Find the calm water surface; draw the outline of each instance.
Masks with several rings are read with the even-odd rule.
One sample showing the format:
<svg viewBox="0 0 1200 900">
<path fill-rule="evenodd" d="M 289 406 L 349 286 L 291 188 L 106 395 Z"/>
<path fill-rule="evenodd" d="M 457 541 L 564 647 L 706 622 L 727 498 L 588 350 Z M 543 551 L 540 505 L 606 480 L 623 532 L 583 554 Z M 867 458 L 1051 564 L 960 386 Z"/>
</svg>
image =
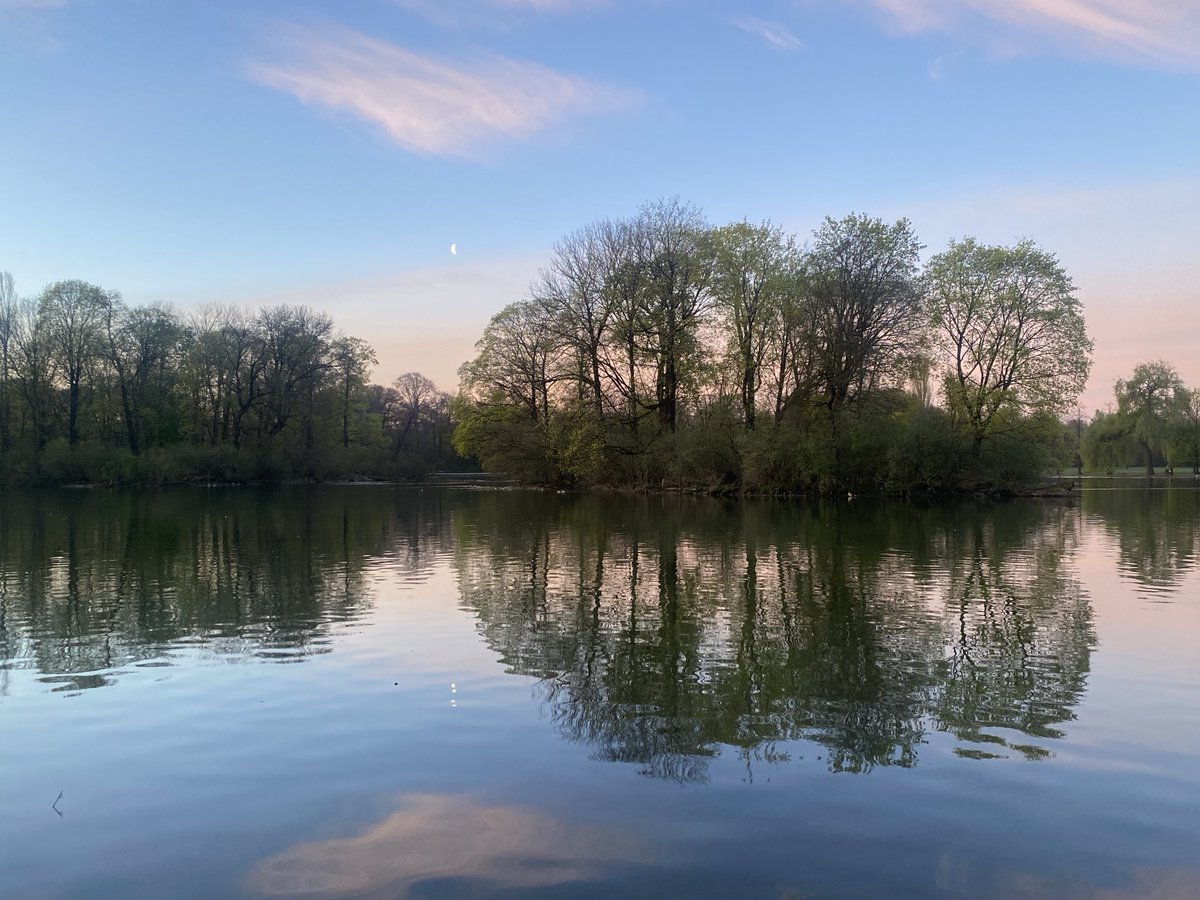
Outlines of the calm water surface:
<svg viewBox="0 0 1200 900">
<path fill-rule="evenodd" d="M 1118 488 L 1097 481 L 1070 500 L 930 507 L 573 496 L 472 488 L 175 489 L 153 492 L 62 491 L 0 495 L 0 896 L 17 898 L 490 897 L 1200 897 L 1200 491 L 1190 485 Z"/>
</svg>

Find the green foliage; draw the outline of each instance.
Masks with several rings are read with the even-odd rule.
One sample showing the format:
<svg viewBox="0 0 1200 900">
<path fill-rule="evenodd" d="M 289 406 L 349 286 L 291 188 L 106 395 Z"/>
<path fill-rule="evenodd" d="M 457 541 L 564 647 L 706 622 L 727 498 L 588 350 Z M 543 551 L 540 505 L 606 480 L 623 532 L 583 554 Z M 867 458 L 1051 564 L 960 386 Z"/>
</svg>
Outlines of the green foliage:
<svg viewBox="0 0 1200 900">
<path fill-rule="evenodd" d="M 1082 390 L 1089 374 L 1092 343 L 1087 335 L 1080 304 L 1074 296 L 1074 285 L 1055 257 L 1026 240 L 1013 247 L 985 246 L 971 238 L 952 242 L 948 250 L 931 258 L 924 275 L 927 310 L 931 323 L 940 337 L 939 353 L 945 369 L 944 394 L 950 413 L 970 430 L 975 449 L 1012 418 L 1005 413 L 1011 409 L 1025 415 L 1063 412 Z"/>
<path fill-rule="evenodd" d="M 461 368 L 462 394 L 454 408 L 456 448 L 478 457 L 486 468 L 529 481 L 753 492 L 892 493 L 1016 490 L 1073 457 L 1074 449 L 1051 414 L 1070 407 L 1088 374 L 1091 347 L 1070 279 L 1053 256 L 1027 241 L 1007 249 L 957 241 L 919 274 L 920 243 L 907 219 L 889 223 L 862 214 L 824 220 L 805 251 L 777 227 L 739 222 L 713 229 L 693 207 L 673 200 L 647 205 L 629 221 L 595 223 L 564 238 L 528 298 L 499 311 L 483 332 L 476 357 Z M 945 376 L 945 409 L 933 408 L 930 384 Z"/>
<path fill-rule="evenodd" d="M 335 334 L 330 317 L 301 306 L 271 306 L 254 312 L 230 307 L 206 307 L 187 320 L 164 305 L 126 306 L 118 294 L 78 280 L 50 284 L 37 299 L 18 300 L 8 273 L 0 273 L 0 483 L 166 483 L 177 481 L 241 482 L 344 477 L 399 478 L 416 477 L 438 466 L 464 466 L 451 447 L 448 397 L 418 373 L 407 373 L 389 388 L 366 382 L 376 354 L 363 340 Z"/>
<path fill-rule="evenodd" d="M 1122 429 L 1136 440 L 1142 449 L 1147 475 L 1153 475 L 1155 454 L 1163 451 L 1190 405 L 1189 393 L 1173 368 L 1161 360 L 1138 365 L 1130 379 L 1118 381 L 1115 388 L 1118 405 L 1118 416 Z"/>
<path fill-rule="evenodd" d="M 969 437 L 962 429 L 956 428 L 945 411 L 936 407 L 922 406 L 910 411 L 888 452 L 888 477 L 886 486 L 889 492 L 938 494 L 955 492 L 966 487 L 964 467 L 968 458 Z"/>
<path fill-rule="evenodd" d="M 547 425 L 547 440 L 549 448 L 549 455 L 558 471 L 568 480 L 594 484 L 603 483 L 611 470 L 610 454 L 606 446 L 606 427 L 593 408 L 583 403 L 575 403 L 555 411 Z"/>
<path fill-rule="evenodd" d="M 1200 474 L 1200 390 L 1192 389 L 1182 398 L 1178 406 L 1171 431 L 1169 449 L 1173 465 L 1190 467 L 1194 474 Z"/>
<path fill-rule="evenodd" d="M 1115 469 L 1124 466 L 1132 458 L 1135 451 L 1135 442 L 1128 433 L 1122 420 L 1117 414 L 1097 411 L 1082 436 L 1081 451 L 1084 467 L 1090 472 L 1112 474 Z"/>
<path fill-rule="evenodd" d="M 475 402 L 461 394 L 452 401 L 452 413 L 457 424 L 453 439 L 455 448 L 461 455 L 477 458 L 485 471 L 503 473 L 529 483 L 551 483 L 559 480 L 559 471 L 553 462 L 547 432 L 543 423 L 532 418 L 526 409 L 505 403 L 503 397 L 494 395 L 489 402 Z"/>
</svg>

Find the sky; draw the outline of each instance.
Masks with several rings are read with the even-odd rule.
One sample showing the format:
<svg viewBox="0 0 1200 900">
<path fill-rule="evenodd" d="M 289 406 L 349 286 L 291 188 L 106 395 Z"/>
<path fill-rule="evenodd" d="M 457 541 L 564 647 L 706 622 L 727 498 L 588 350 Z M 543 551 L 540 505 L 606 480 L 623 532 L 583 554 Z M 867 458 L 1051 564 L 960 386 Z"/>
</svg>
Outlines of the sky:
<svg viewBox="0 0 1200 900">
<path fill-rule="evenodd" d="M 258 0 L 0 0 L 0 269 L 12 273 L 19 294 L 34 295 L 53 280 L 78 277 L 121 292 L 129 303 L 166 301 L 185 311 L 203 303 L 303 303 L 330 313 L 339 329 L 370 341 L 378 353 L 377 383 L 417 369 L 449 391 L 491 314 L 523 296 L 558 238 L 597 219 L 631 216 L 645 202 L 675 195 L 700 207 L 712 223 L 770 220 L 805 240 L 825 217 L 855 212 L 911 220 L 930 256 L 967 234 L 997 245 L 1030 238 L 1057 256 L 1076 283 L 1095 348 L 1092 378 L 1080 402 L 1085 415 L 1111 404 L 1113 382 L 1144 360 L 1165 359 L 1192 385 L 1200 385 L 1200 0 Z"/>
</svg>

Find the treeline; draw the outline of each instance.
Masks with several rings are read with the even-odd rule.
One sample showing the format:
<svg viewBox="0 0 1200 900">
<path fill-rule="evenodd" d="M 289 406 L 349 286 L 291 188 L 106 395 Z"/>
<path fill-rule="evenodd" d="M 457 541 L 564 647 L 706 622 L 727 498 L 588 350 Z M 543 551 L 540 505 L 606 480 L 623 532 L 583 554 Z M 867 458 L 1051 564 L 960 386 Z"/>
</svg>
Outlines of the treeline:
<svg viewBox="0 0 1200 900">
<path fill-rule="evenodd" d="M 460 369 L 461 391 L 455 402 L 455 445 L 487 467 L 528 481 L 758 491 L 933 492 L 1012 489 L 1071 459 L 1073 435 L 1058 418 L 1071 408 L 1089 375 L 1091 346 L 1071 280 L 1055 257 L 1027 240 L 1009 248 L 959 240 L 921 265 L 921 245 L 907 219 L 891 223 L 861 215 L 825 220 L 805 247 L 771 223 L 711 226 L 696 208 L 675 199 L 646 205 L 631 219 L 593 223 L 562 239 L 527 297 L 496 313 L 477 345 L 477 356 Z"/>
<path fill-rule="evenodd" d="M 1138 364 L 1130 378 L 1118 380 L 1115 386 L 1115 408 L 1097 411 L 1087 424 L 1079 418 L 1076 422 L 1083 465 L 1091 471 L 1111 474 L 1119 468 L 1135 466 L 1142 467 L 1147 475 L 1154 475 L 1156 466 L 1162 466 L 1171 472 L 1179 468 L 1200 476 L 1200 388 L 1188 388 L 1170 364 L 1161 360 Z"/>
<path fill-rule="evenodd" d="M 9 273 L 0 273 L 0 483 L 225 481 L 267 481 L 348 476 L 387 478 L 410 477 L 457 460 L 450 438 L 449 397 L 420 373 L 406 373 L 388 387 L 368 382 L 376 354 L 365 341 L 337 332 L 329 316 L 302 306 L 281 305 L 254 311 L 231 306 L 210 306 L 186 317 L 163 305 L 127 306 L 119 294 L 79 280 L 54 282 L 36 297 L 18 299 Z"/>
</svg>

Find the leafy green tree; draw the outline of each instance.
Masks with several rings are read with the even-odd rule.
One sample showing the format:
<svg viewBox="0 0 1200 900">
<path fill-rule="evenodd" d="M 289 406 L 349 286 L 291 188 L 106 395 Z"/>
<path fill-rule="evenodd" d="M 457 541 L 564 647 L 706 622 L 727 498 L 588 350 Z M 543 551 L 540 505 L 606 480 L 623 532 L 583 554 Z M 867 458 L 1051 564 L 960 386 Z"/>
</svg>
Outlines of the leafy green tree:
<svg viewBox="0 0 1200 900">
<path fill-rule="evenodd" d="M 1154 475 L 1154 453 L 1162 450 L 1169 439 L 1175 418 L 1188 401 L 1187 390 L 1175 370 L 1167 363 L 1160 360 L 1139 364 L 1130 379 L 1117 381 L 1115 391 L 1118 403 L 1118 411 L 1123 427 L 1137 441 L 1143 452 L 1147 476 Z"/>
<path fill-rule="evenodd" d="M 1170 445 L 1175 460 L 1191 467 L 1194 474 L 1200 475 L 1200 389 L 1188 389 L 1178 405 Z"/>
<path fill-rule="evenodd" d="M 460 381 L 465 391 L 481 402 L 490 402 L 490 398 L 497 396 L 516 405 L 534 422 L 544 422 L 549 418 L 550 402 L 550 388 L 561 346 L 548 325 L 544 309 L 530 300 L 508 305 L 493 317 L 476 345 L 477 356 L 459 369 Z"/>
<path fill-rule="evenodd" d="M 1092 343 L 1087 335 L 1079 301 L 1075 298 L 1073 284 L 1056 257 L 1027 240 L 1013 247 L 987 246 L 969 238 L 952 242 L 948 250 L 933 257 L 925 270 L 925 296 L 930 318 L 939 339 L 938 350 L 946 370 L 945 389 L 949 410 L 969 430 L 975 454 L 1001 420 L 997 415 L 1007 408 L 1025 415 L 1065 412 L 1082 390 L 1090 370 Z"/>
<path fill-rule="evenodd" d="M 1100 471 L 1112 474 L 1113 470 L 1124 465 L 1131 452 L 1130 444 L 1132 440 L 1128 434 L 1118 414 L 1098 410 L 1082 434 L 1080 450 L 1084 466 L 1091 471 Z"/>
<path fill-rule="evenodd" d="M 710 236 L 714 265 L 712 293 L 716 307 L 722 315 L 740 396 L 743 423 L 748 430 L 755 427 L 759 393 L 765 367 L 769 365 L 768 353 L 776 343 L 774 338 L 779 333 L 785 305 L 795 288 L 800 265 L 793 239 L 769 223 L 755 226 L 743 221 L 715 229 Z"/>
</svg>

